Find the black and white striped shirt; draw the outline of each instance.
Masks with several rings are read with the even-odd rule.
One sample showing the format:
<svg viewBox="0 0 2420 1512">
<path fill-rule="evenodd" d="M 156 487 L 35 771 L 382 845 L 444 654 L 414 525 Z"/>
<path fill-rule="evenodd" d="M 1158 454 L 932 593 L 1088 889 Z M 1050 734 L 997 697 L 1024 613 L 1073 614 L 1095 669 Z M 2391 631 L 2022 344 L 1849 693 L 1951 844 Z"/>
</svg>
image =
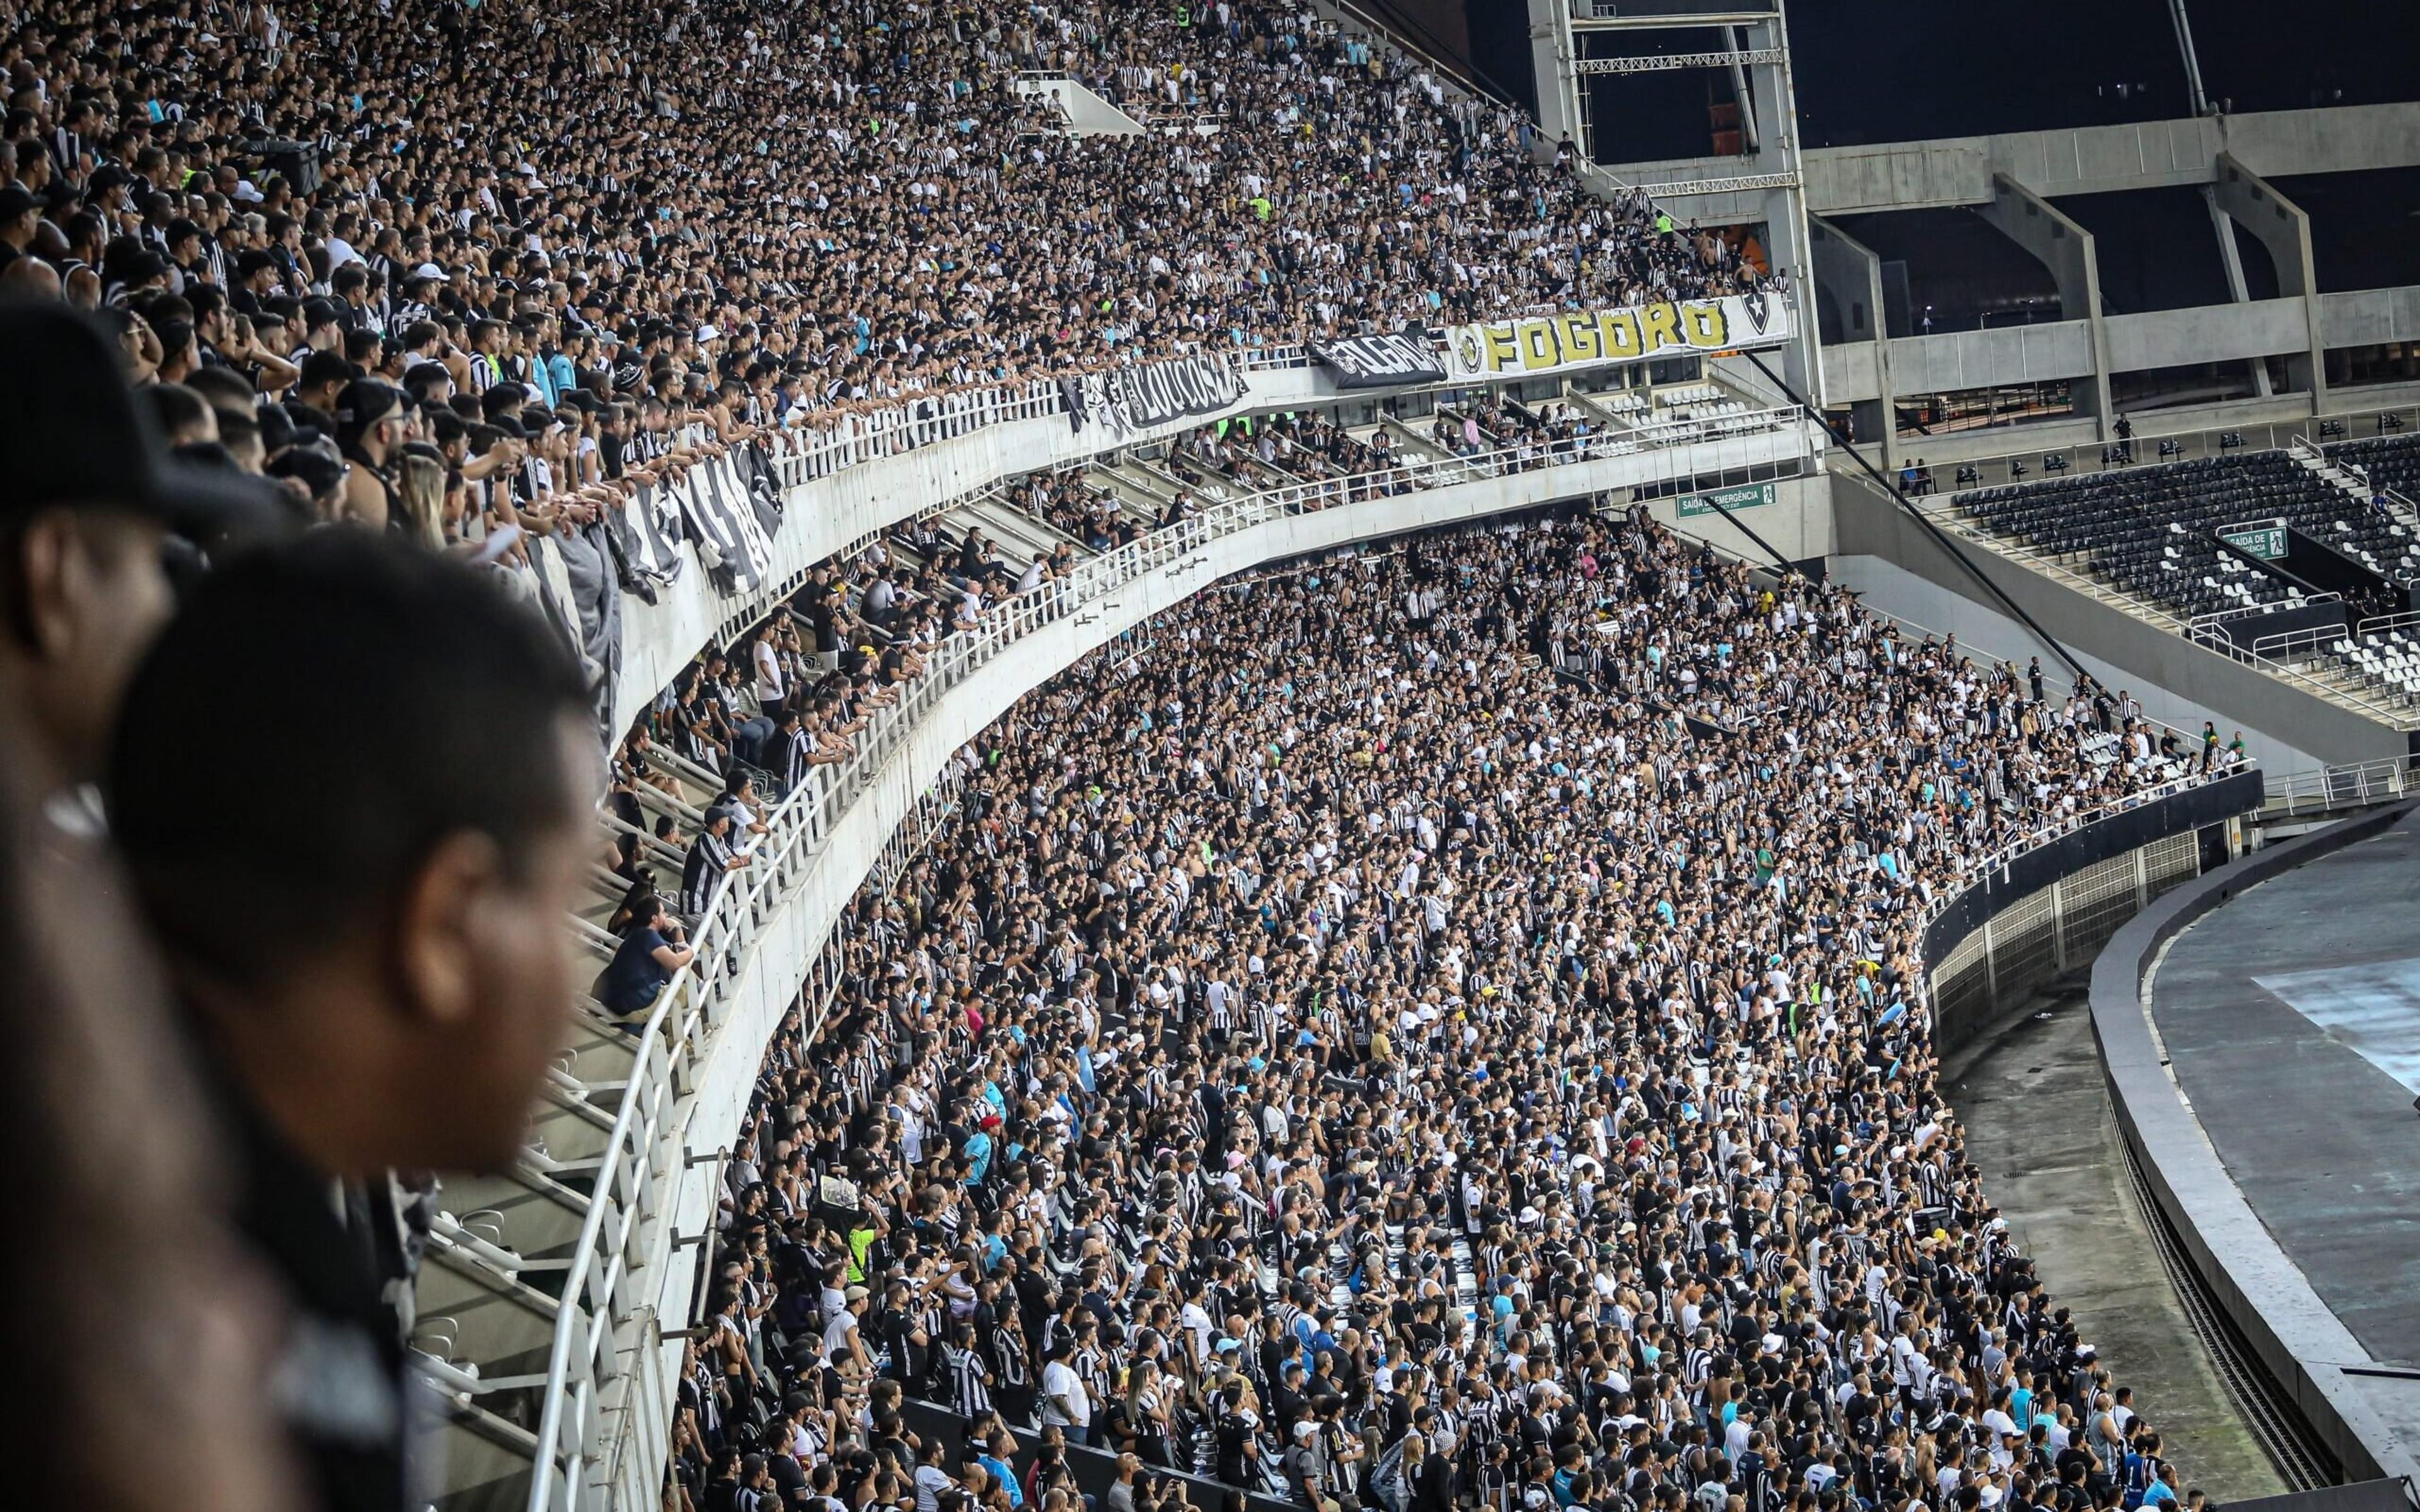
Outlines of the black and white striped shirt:
<svg viewBox="0 0 2420 1512">
<path fill-rule="evenodd" d="M 947 1360 L 954 1409 L 963 1417 L 972 1420 L 990 1412 L 992 1404 L 990 1389 L 994 1374 L 978 1350 L 953 1344 L 947 1347 Z"/>
</svg>

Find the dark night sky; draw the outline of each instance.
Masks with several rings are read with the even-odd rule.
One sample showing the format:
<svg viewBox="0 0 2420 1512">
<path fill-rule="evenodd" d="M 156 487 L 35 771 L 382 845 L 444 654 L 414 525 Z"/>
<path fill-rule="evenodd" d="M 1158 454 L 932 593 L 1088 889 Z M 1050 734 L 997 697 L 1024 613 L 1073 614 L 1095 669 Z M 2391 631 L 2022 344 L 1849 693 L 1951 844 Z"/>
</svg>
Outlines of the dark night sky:
<svg viewBox="0 0 2420 1512">
<path fill-rule="evenodd" d="M 2027 0 L 2024 5 L 1944 3 L 1940 0 L 1797 0 L 1788 6 L 1796 87 L 1807 145 L 1820 147 L 2189 116 L 2185 79 L 2164 0 Z M 2187 0 L 2209 94 L 2241 112 L 2413 98 L 2420 93 L 2420 7 L 2406 0 L 2306 0 L 2287 8 L 2267 0 Z M 1708 148 L 1706 104 L 1730 98 L 1727 81 L 1711 73 L 1644 74 L 1604 88 L 1597 104 L 1600 134 L 1618 136 L 1631 159 L 1698 155 Z M 1472 64 L 1524 99 L 1530 97 L 1527 9 L 1523 0 L 1466 0 Z M 1683 33 L 1667 33 L 1662 47 L 1676 50 L 1714 45 Z M 1407 10 L 1427 10 L 1421 0 L 1397 0 Z"/>
</svg>

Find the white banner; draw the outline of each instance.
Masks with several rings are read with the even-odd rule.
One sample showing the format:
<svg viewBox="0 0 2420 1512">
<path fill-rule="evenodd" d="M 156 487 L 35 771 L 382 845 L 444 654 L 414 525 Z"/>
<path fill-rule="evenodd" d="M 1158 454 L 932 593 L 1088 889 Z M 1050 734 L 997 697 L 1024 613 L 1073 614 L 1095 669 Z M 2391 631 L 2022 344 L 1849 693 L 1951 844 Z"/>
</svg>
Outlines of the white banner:
<svg viewBox="0 0 2420 1512">
<path fill-rule="evenodd" d="M 1791 336 L 1790 307 L 1778 296 L 1757 290 L 1748 294 L 1599 311 L 1583 311 L 1444 328 L 1441 332 L 1451 377 L 1462 379 L 1517 378 L 1638 360 L 1684 351 L 1715 352 L 1777 345 Z"/>
</svg>

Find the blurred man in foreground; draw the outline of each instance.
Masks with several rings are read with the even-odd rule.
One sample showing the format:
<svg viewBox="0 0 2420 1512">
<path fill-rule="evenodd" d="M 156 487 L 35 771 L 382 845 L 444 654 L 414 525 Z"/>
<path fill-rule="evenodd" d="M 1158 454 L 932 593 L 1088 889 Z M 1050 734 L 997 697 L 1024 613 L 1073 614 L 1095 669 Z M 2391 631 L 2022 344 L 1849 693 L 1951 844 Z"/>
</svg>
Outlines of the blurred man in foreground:
<svg viewBox="0 0 2420 1512">
<path fill-rule="evenodd" d="M 246 481 L 178 463 L 167 455 L 147 410 L 132 399 L 116 355 L 97 327 L 61 305 L 0 301 L 0 449 L 9 460 L 0 471 L 0 702 L 30 735 L 22 753 L 38 797 L 97 776 L 111 722 L 134 665 L 173 608 L 162 554 L 171 528 L 208 537 L 253 509 L 267 514 L 267 499 Z"/>
<path fill-rule="evenodd" d="M 283 1352 L 279 1398 L 326 1507 L 396 1509 L 406 1499 L 403 1342 L 384 1288 L 403 1278 L 387 1169 L 492 1169 L 513 1159 L 546 1064 L 560 1046 L 573 985 L 563 924 L 585 856 L 587 800 L 600 786 L 582 683 L 546 627 L 468 567 L 350 532 L 321 532 L 292 547 L 256 553 L 208 579 L 137 671 L 109 764 L 110 823 L 221 1088 L 240 1151 L 238 1222 L 285 1285 L 296 1316 Z M 271 758 L 300 787 L 262 770 Z"/>
</svg>

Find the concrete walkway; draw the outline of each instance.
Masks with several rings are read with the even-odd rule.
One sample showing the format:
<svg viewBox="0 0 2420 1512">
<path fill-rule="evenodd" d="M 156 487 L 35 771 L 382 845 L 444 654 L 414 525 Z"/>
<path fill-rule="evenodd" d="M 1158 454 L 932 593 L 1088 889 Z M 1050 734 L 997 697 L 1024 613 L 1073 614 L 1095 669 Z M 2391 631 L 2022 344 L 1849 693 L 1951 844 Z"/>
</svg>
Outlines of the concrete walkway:
<svg viewBox="0 0 2420 1512">
<path fill-rule="evenodd" d="M 2287 1489 L 2235 1407 L 2166 1277 L 2127 1175 L 2080 983 L 2069 990 L 2055 989 L 1952 1062 L 1947 1085 L 1952 1105 L 1968 1128 L 1968 1149 L 2012 1233 L 2056 1300 L 2072 1309 L 2082 1339 L 2095 1345 L 2114 1381 L 2134 1387 L 2134 1405 L 2164 1436 L 2165 1456 L 2179 1467 L 2183 1486 L 2201 1488 L 2221 1504 L 2279 1494 Z"/>
</svg>

